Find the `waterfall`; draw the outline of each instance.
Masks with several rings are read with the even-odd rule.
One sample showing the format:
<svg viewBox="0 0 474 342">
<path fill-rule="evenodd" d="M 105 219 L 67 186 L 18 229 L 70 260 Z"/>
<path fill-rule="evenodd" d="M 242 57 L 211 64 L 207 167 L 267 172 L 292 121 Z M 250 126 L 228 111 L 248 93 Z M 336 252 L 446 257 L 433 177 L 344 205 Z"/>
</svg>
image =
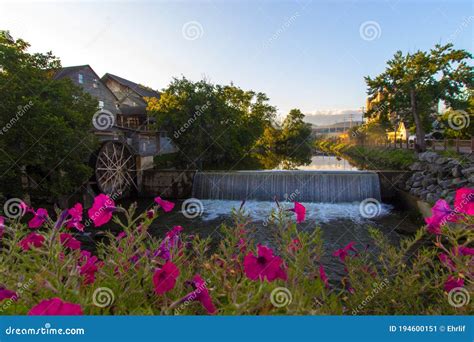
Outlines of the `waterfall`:
<svg viewBox="0 0 474 342">
<path fill-rule="evenodd" d="M 201 199 L 240 200 L 253 200 L 272 201 L 275 197 L 281 201 L 285 200 L 305 202 L 337 203 L 361 201 L 367 198 L 374 198 L 380 201 L 380 185 L 377 173 L 369 171 L 239 171 L 237 172 L 199 172 L 195 175 L 193 187 L 193 197 Z"/>
</svg>

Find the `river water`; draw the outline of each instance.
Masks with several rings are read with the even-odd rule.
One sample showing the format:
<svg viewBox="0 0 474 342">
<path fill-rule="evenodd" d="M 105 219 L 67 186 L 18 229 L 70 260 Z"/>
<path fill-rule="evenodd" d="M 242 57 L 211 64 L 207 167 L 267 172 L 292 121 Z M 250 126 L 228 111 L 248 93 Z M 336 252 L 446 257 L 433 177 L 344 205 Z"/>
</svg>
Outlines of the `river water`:
<svg viewBox="0 0 474 342">
<path fill-rule="evenodd" d="M 397 244 L 401 236 L 399 231 L 406 229 L 412 230 L 418 225 L 413 222 L 409 213 L 399 211 L 389 204 L 383 203 L 375 207 L 376 216 L 371 217 L 372 212 L 368 214 L 361 210 L 360 202 L 344 203 L 320 203 L 302 202 L 306 209 L 306 221 L 298 226 L 304 230 L 312 230 L 316 227 L 322 228 L 325 253 L 322 260 L 334 280 L 344 276 L 344 268 L 338 260 L 331 255 L 335 250 L 343 247 L 350 242 L 355 241 L 358 249 L 363 250 L 367 248 L 369 252 L 377 253 L 369 236 L 368 227 L 374 227 L 380 230 L 393 244 Z M 184 233 L 212 237 L 216 243 L 221 237 L 219 230 L 220 224 L 232 222 L 231 215 L 232 209 L 237 209 L 241 207 L 242 201 L 206 199 L 192 202 L 198 209 L 197 213 L 189 210 L 189 202 L 178 201 L 174 210 L 170 213 L 161 213 L 157 220 L 153 224 L 150 231 L 153 235 L 162 236 L 176 225 L 181 225 L 184 229 Z M 243 208 L 249 216 L 256 231 L 256 238 L 258 242 L 272 246 L 272 227 L 268 223 L 269 214 L 278 207 L 274 201 L 260 201 L 250 200 L 245 202 Z M 356 167 L 351 165 L 345 160 L 332 156 L 314 156 L 310 165 L 301 167 L 300 170 L 315 171 L 357 171 Z M 152 199 L 139 199 L 139 209 L 144 210 L 154 204 Z M 289 209 L 293 208 L 292 197 L 280 203 L 283 208 Z"/>
</svg>

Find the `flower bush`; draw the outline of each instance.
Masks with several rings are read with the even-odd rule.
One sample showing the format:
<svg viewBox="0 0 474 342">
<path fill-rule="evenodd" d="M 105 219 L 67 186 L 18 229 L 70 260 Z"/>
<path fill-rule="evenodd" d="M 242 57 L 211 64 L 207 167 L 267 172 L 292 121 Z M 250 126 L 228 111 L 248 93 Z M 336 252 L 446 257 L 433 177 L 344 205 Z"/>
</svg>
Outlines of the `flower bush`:
<svg viewBox="0 0 474 342">
<path fill-rule="evenodd" d="M 459 189 L 453 210 L 445 201 L 437 203 L 426 225 L 412 237 L 404 239 L 399 246 L 392 246 L 376 228 L 369 228 L 373 241 L 373 246 L 359 246 L 353 242 L 334 251 L 326 251 L 319 228 L 309 232 L 298 229 L 298 224 L 305 220 L 305 207 L 295 202 L 294 214 L 282 209 L 274 213 L 273 220 L 267 227 L 275 237 L 273 246 L 256 244 L 249 218 L 245 213 L 244 206 L 233 212 L 233 224 L 220 226 L 222 237 L 215 247 L 210 239 L 186 234 L 186 228 L 176 226 L 160 240 L 147 233 L 152 222 L 173 209 L 174 204 L 157 197 L 153 208 L 142 213 L 135 213 L 136 205 L 124 210 L 105 194 L 97 196 L 92 207 L 87 210 L 89 219 L 98 227 L 112 221 L 122 229 L 116 236 L 110 231 L 88 251 L 80 242 L 84 236 L 83 206 L 78 203 L 70 209 L 50 214 L 44 209 L 25 208 L 23 217 L 11 220 L 0 217 L 0 314 L 59 315 L 177 315 L 200 314 L 243 315 L 282 314 L 300 315 L 335 314 L 472 314 L 472 305 L 453 305 L 451 295 L 456 289 L 472 290 L 473 242 L 473 189 Z M 345 274 L 342 278 L 328 272 L 321 259 L 325 253 L 343 264 Z"/>
</svg>

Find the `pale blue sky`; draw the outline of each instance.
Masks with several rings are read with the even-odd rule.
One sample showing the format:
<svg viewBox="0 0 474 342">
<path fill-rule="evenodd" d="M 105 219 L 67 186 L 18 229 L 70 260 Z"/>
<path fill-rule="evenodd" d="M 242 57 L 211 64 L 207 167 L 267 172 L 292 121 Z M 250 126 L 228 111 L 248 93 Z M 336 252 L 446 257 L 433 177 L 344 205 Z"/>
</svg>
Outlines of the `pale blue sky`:
<svg viewBox="0 0 474 342">
<path fill-rule="evenodd" d="M 13 2 L 0 2 L 0 29 L 9 29 L 13 37 L 21 37 L 32 43 L 32 51 L 51 51 L 61 59 L 64 66 L 90 64 L 100 76 L 109 72 L 158 89 L 166 87 L 172 77 L 183 75 L 196 81 L 204 76 L 217 83 L 233 82 L 240 87 L 265 92 L 283 115 L 296 106 L 306 113 L 338 112 L 358 109 L 365 104 L 365 84 L 362 76 L 376 74 L 383 71 L 385 62 L 396 50 L 411 51 L 430 48 L 435 44 L 451 41 L 458 47 L 472 51 L 474 15 L 472 1 L 383 1 L 212 1 L 54 2 L 45 3 Z M 369 25 L 365 35 L 360 26 Z"/>
</svg>

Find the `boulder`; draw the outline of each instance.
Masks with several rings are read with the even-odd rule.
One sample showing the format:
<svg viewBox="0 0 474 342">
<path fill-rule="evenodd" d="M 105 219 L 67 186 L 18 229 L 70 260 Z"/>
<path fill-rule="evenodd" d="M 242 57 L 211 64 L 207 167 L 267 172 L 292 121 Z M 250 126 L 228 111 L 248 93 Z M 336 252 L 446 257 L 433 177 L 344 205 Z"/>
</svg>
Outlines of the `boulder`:
<svg viewBox="0 0 474 342">
<path fill-rule="evenodd" d="M 421 161 L 432 163 L 433 162 L 438 158 L 438 154 L 434 152 L 426 151 L 428 152 L 421 153 L 418 155 L 418 159 Z"/>
</svg>

